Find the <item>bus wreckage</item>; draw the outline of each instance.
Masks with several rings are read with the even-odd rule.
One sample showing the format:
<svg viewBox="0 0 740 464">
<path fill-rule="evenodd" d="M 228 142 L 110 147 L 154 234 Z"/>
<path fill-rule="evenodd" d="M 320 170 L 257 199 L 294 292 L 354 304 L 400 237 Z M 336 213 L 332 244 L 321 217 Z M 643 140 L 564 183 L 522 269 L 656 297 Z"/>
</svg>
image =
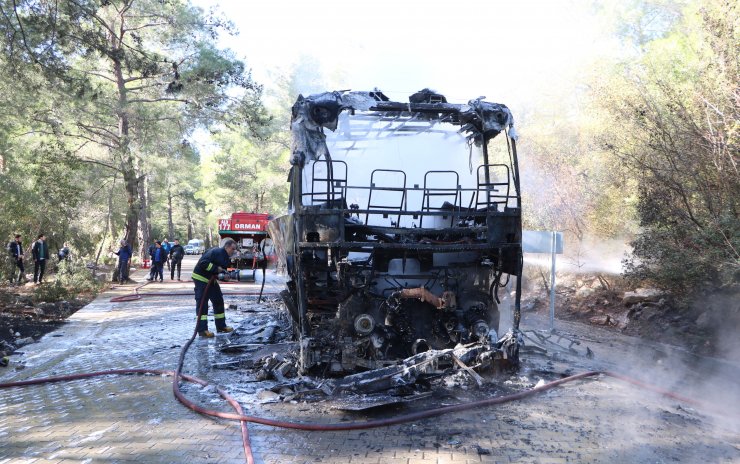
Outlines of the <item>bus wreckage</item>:
<svg viewBox="0 0 740 464">
<path fill-rule="evenodd" d="M 271 221 L 268 228 L 290 279 L 281 295 L 293 319 L 294 334 L 300 345 L 299 371 L 334 376 L 373 370 L 408 373 L 411 365 L 428 374 L 430 361 L 435 371 L 450 366 L 467 370 L 496 371 L 517 366 L 522 337 L 519 331 L 521 279 L 516 279 L 512 328 L 500 335 L 499 293 L 511 276 L 522 276 L 521 198 L 513 117 L 506 106 L 484 101 L 482 97 L 463 104 L 448 104 L 444 96 L 426 89 L 411 96 L 408 102 L 391 101 L 381 91 L 348 91 L 299 96 L 292 110 L 291 130 L 293 136 L 288 214 Z"/>
</svg>

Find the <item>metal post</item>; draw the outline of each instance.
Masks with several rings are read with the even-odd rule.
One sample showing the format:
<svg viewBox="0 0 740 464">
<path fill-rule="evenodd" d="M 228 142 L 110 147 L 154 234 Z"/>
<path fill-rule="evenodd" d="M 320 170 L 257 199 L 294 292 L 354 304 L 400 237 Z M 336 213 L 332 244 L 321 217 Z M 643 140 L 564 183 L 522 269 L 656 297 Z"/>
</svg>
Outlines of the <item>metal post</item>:
<svg viewBox="0 0 740 464">
<path fill-rule="evenodd" d="M 554 328 L 555 305 L 555 294 L 556 276 L 555 278 L 556 270 L 556 240 L 557 234 L 554 230 L 551 237 L 551 274 L 550 297 L 550 331 L 554 333 L 555 327 Z"/>
</svg>

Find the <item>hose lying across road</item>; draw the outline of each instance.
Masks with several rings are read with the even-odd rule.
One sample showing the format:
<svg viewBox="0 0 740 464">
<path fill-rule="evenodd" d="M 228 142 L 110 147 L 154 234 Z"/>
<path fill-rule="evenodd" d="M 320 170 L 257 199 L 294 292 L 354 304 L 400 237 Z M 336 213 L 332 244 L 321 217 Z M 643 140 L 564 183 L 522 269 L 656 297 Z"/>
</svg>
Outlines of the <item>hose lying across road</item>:
<svg viewBox="0 0 740 464">
<path fill-rule="evenodd" d="M 173 390 L 178 399 L 188 408 L 201 414 L 219 418 L 240 421 L 246 459 L 249 464 L 254 462 L 251 451 L 246 423 L 250 422 L 269 426 L 310 431 L 347 431 L 382 427 L 420 420 L 445 414 L 500 404 L 522 399 L 539 394 L 566 383 L 576 380 L 599 375 L 610 376 L 674 399 L 700 407 L 706 407 L 703 403 L 609 371 L 590 371 L 559 379 L 531 389 L 513 394 L 466 403 L 435 408 L 378 420 L 332 423 L 307 423 L 277 420 L 243 414 L 241 406 L 222 389 L 217 387 L 217 392 L 237 410 L 236 414 L 206 409 L 188 400 L 176 386 L 177 380 L 176 371 L 145 369 L 122 369 L 33 379 L 6 383 L 0 383 L 0 389 L 82 379 L 100 376 L 113 375 L 147 374 L 162 375 L 174 375 Z M 179 374 L 183 380 L 205 386 L 209 385 L 207 381 L 185 374 Z"/>
<path fill-rule="evenodd" d="M 510 402 L 539 394 L 569 382 L 599 375 L 609 376 L 667 397 L 705 409 L 711 409 L 704 403 L 611 371 L 590 371 L 565 377 L 518 393 L 461 404 L 438 407 L 384 419 L 336 423 L 307 423 L 278 420 L 249 415 L 245 415 L 240 404 L 220 387 L 215 388 L 219 394 L 235 409 L 236 413 L 228 413 L 208 409 L 196 404 L 187 398 L 180 390 L 179 383 L 180 379 L 203 386 L 209 385 L 207 381 L 182 373 L 185 356 L 197 333 L 197 325 L 192 335 L 182 348 L 176 370 L 134 369 L 112 370 L 33 379 L 6 383 L 0 383 L 0 389 L 82 379 L 108 375 L 153 374 L 173 376 L 173 393 L 180 402 L 190 409 L 204 415 L 224 419 L 240 421 L 245 457 L 248 464 L 254 464 L 247 427 L 248 422 L 276 427 L 312 431 L 343 431 L 367 429 L 394 425 L 433 417 L 448 413 L 473 409 Z M 198 320 L 206 307 L 205 301 L 208 288 L 200 302 Z M 131 299 L 119 301 L 134 301 Z"/>
<path fill-rule="evenodd" d="M 152 282 L 146 282 L 135 287 L 133 293 L 111 298 L 109 301 L 115 303 L 136 301 L 146 297 L 177 296 L 194 296 L 194 292 L 167 292 L 145 293 L 140 293 L 139 290 Z M 258 296 L 258 303 L 262 296 L 272 296 L 277 294 L 273 292 L 264 293 L 264 276 L 263 278 L 262 289 L 260 292 L 252 291 L 246 291 L 230 292 L 224 293 L 224 296 Z M 222 284 L 235 284 L 238 282 L 222 282 Z"/>
</svg>

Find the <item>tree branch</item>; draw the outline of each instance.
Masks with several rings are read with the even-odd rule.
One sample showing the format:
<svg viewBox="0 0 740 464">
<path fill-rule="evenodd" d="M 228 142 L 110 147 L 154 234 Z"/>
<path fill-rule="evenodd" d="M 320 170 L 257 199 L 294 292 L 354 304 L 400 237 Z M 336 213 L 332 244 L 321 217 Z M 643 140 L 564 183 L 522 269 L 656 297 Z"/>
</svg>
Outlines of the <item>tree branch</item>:
<svg viewBox="0 0 740 464">
<path fill-rule="evenodd" d="M 116 172 L 121 172 L 120 169 L 110 164 L 101 161 L 85 158 L 77 158 L 75 159 L 79 161 L 85 163 L 99 165 L 115 171 Z"/>
<path fill-rule="evenodd" d="M 112 36 L 118 38 L 115 32 L 105 20 L 100 17 L 97 13 L 88 9 L 83 6 L 78 2 L 74 0 L 66 0 L 68 1 L 76 6 L 81 10 L 91 17 L 95 19 L 101 26 L 110 32 Z"/>
<path fill-rule="evenodd" d="M 35 54 L 29 47 L 27 43 L 27 40 L 23 26 L 17 10 L 17 4 L 16 0 L 13 0 L 13 6 L 14 14 L 18 23 L 21 34 L 22 40 L 24 47 L 29 54 L 32 59 L 34 63 L 38 63 Z"/>
<path fill-rule="evenodd" d="M 118 142 L 118 135 L 111 131 L 103 127 L 89 125 L 81 122 L 77 122 L 77 126 L 94 134 L 101 137 L 105 138 L 106 136 L 111 138 L 114 142 Z"/>
<path fill-rule="evenodd" d="M 160 97 L 162 98 L 146 99 L 132 99 L 127 102 L 132 103 L 145 103 L 166 102 L 179 102 L 189 104 L 193 101 L 182 99 Z"/>
<path fill-rule="evenodd" d="M 165 22 L 162 22 L 158 23 L 149 23 L 145 24 L 135 27 L 123 29 L 124 32 L 127 32 L 134 31 L 150 27 L 162 26 L 168 24 Z"/>
<path fill-rule="evenodd" d="M 83 70 L 77 70 L 82 73 L 83 73 L 102 78 L 114 83 L 117 82 L 112 78 L 108 76 L 95 72 Z"/>
<path fill-rule="evenodd" d="M 94 139 L 95 138 L 85 136 L 81 134 L 74 134 L 67 132 L 64 133 L 65 136 L 79 138 L 83 140 L 87 140 L 94 143 L 107 147 L 113 150 L 119 149 L 118 148 L 118 147 L 114 145 L 107 143 L 103 141 Z"/>
<path fill-rule="evenodd" d="M 160 86 L 160 87 L 166 85 L 166 83 L 157 82 L 152 84 L 144 85 L 139 86 L 130 88 L 126 88 L 127 91 L 137 91 Z"/>
</svg>

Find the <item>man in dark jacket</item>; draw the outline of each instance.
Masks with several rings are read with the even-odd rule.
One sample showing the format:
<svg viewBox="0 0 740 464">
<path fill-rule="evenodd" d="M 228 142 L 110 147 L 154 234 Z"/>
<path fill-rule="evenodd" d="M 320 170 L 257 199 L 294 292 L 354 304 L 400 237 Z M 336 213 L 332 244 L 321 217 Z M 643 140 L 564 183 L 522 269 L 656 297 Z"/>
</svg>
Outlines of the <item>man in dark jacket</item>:
<svg viewBox="0 0 740 464">
<path fill-rule="evenodd" d="M 8 250 L 13 261 L 19 272 L 17 282 L 20 283 L 22 279 L 25 279 L 25 272 L 24 265 L 23 261 L 24 255 L 23 247 L 21 239 L 21 235 L 16 234 L 13 241 L 8 244 Z M 11 284 L 15 281 L 14 275 L 11 275 Z"/>
<path fill-rule="evenodd" d="M 222 242 L 222 246 L 211 248 L 202 255 L 192 272 L 192 276 L 195 286 L 196 315 L 200 314 L 197 330 L 200 336 L 208 338 L 214 337 L 214 333 L 208 330 L 207 311 L 207 299 L 212 302 L 216 330 L 220 333 L 232 332 L 233 328 L 226 325 L 223 295 L 219 285 L 215 278 L 219 272 L 225 271 L 230 263 L 230 256 L 236 251 L 237 245 L 233 239 L 227 238 Z M 201 302 L 204 306 L 201 314 L 200 308 Z"/>
<path fill-rule="evenodd" d="M 45 242 L 45 235 L 41 233 L 32 248 L 32 253 L 34 261 L 34 283 L 41 284 L 47 261 L 49 258 L 48 246 Z"/>
<path fill-rule="evenodd" d="M 70 250 L 68 244 L 67 245 L 66 241 L 61 249 L 60 248 L 57 255 L 60 263 L 66 259 L 68 259 L 70 254 Z"/>
<path fill-rule="evenodd" d="M 149 281 L 150 281 L 154 280 L 156 271 L 156 268 L 153 263 L 152 260 L 153 255 L 156 249 L 156 240 L 154 244 L 153 242 L 148 248 L 148 253 L 150 257 L 150 268 L 149 275 L 147 279 Z"/>
<path fill-rule="evenodd" d="M 113 253 L 119 256 L 118 269 L 119 282 L 122 284 L 128 280 L 130 267 L 129 262 L 132 255 L 132 250 L 125 240 L 120 240 L 120 247 L 118 251 Z"/>
<path fill-rule="evenodd" d="M 165 261 L 167 261 L 167 254 L 166 250 L 162 247 L 162 243 L 159 241 L 155 241 L 155 248 L 151 251 L 152 264 L 152 268 L 154 272 L 153 280 L 156 280 L 158 275 L 160 282 L 163 282 L 163 269 Z"/>
<path fill-rule="evenodd" d="M 177 280 L 181 282 L 181 266 L 182 260 L 184 256 L 184 248 L 179 244 L 179 239 L 175 239 L 174 244 L 171 248 L 169 254 L 171 261 L 171 280 L 174 280 L 175 270 L 177 270 Z"/>
</svg>

